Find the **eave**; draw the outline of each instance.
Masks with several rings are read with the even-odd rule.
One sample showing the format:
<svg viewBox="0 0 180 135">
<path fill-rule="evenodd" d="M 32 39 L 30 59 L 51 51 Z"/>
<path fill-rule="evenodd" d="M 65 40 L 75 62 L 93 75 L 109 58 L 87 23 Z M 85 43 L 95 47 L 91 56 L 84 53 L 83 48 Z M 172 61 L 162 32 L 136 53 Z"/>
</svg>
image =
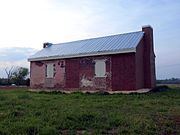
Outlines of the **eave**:
<svg viewBox="0 0 180 135">
<path fill-rule="evenodd" d="M 116 51 L 99 52 L 87 53 L 83 54 L 79 54 L 65 55 L 61 55 L 51 56 L 43 57 L 29 58 L 28 61 L 41 61 L 50 60 L 63 59 L 74 58 L 83 57 L 98 56 L 107 55 L 116 54 L 131 53 L 136 52 L 136 48 L 131 48 L 131 49 Z"/>
</svg>

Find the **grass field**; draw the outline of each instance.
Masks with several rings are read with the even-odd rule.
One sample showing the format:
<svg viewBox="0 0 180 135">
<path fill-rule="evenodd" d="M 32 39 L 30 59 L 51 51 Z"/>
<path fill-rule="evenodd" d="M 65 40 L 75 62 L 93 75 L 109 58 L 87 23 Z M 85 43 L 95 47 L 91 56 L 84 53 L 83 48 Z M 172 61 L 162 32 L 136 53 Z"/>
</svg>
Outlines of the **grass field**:
<svg viewBox="0 0 180 135">
<path fill-rule="evenodd" d="M 151 134 L 153 135 L 158 134 L 180 134 L 180 88 L 167 89 L 167 91 L 142 94 L 132 94 L 128 95 L 118 94 L 109 95 L 105 93 L 88 94 L 76 93 L 69 94 L 57 93 L 51 93 L 39 92 L 41 93 L 30 92 L 23 88 L 24 89 L 12 90 L 0 90 L 0 135 L 17 135 L 24 134 L 31 135 L 40 134 L 44 135 L 63 134 L 134 134 L 142 134 L 146 135 Z"/>
</svg>

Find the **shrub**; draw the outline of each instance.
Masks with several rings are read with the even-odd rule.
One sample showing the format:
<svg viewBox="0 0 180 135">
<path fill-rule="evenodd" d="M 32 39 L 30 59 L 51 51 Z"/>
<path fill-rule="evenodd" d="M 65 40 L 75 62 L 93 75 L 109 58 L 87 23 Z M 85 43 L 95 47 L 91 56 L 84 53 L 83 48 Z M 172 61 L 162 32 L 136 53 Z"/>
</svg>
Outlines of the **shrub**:
<svg viewBox="0 0 180 135">
<path fill-rule="evenodd" d="M 164 85 L 160 86 L 157 86 L 154 88 L 149 91 L 151 92 L 157 92 L 166 91 L 170 89 L 168 86 Z"/>
</svg>

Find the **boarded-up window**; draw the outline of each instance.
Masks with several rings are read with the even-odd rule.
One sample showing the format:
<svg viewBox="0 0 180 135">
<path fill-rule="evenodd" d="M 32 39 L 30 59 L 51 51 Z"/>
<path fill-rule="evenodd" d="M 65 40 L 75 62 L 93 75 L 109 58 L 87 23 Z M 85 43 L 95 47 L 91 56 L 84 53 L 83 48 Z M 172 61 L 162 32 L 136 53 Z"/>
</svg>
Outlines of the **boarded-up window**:
<svg viewBox="0 0 180 135">
<path fill-rule="evenodd" d="M 54 64 L 47 64 L 46 67 L 46 78 L 53 78 L 54 76 Z"/>
<path fill-rule="evenodd" d="M 95 77 L 105 77 L 106 71 L 106 65 L 105 60 L 95 60 Z"/>
</svg>

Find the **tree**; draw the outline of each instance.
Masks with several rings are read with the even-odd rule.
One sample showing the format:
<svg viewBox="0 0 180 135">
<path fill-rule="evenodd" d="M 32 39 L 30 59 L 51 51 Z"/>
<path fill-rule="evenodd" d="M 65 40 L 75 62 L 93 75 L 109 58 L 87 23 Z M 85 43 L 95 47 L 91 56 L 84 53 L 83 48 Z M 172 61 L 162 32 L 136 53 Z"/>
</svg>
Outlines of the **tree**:
<svg viewBox="0 0 180 135">
<path fill-rule="evenodd" d="M 29 73 L 28 68 L 21 67 L 17 67 L 19 68 L 15 68 L 17 69 L 13 71 L 15 72 L 12 73 L 12 79 L 14 83 L 18 85 L 22 85 L 26 83 L 25 82 L 26 78 Z"/>
<path fill-rule="evenodd" d="M 7 84 L 10 85 L 13 72 L 13 67 L 14 69 L 13 65 L 10 69 L 7 67 L 6 66 L 5 71 L 7 75 Z"/>
</svg>

